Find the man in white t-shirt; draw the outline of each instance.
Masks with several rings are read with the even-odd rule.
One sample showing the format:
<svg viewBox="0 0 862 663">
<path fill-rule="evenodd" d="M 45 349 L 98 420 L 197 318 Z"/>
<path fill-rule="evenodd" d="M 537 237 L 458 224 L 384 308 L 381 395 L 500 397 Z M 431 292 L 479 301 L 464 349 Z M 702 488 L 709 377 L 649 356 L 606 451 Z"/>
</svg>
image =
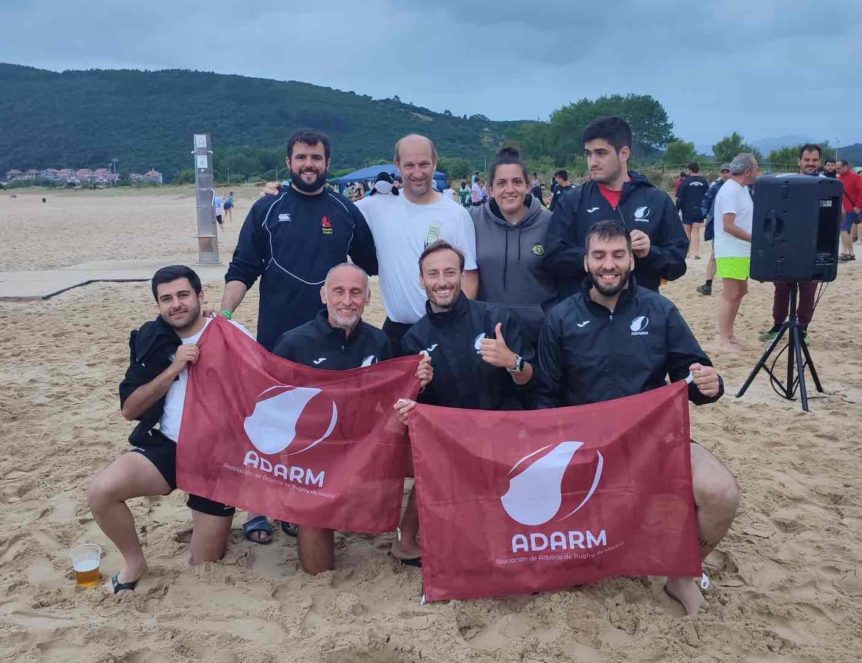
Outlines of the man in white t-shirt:
<svg viewBox="0 0 862 663">
<path fill-rule="evenodd" d="M 719 309 L 719 339 L 723 349 L 729 351 L 738 350 L 740 345 L 734 334 L 734 324 L 742 298 L 748 293 L 747 283 L 750 271 L 751 237 L 753 218 L 753 201 L 748 187 L 753 184 L 759 173 L 759 165 L 751 153 L 739 153 L 730 164 L 730 177 L 720 189 L 714 202 L 714 251 L 716 262 L 716 273 L 722 280 L 722 296 Z"/>
<path fill-rule="evenodd" d="M 159 311 L 159 317 L 130 333 L 130 363 L 119 389 L 122 415 L 128 420 L 140 420 L 129 439 L 134 448 L 97 474 L 92 481 L 88 491 L 89 506 L 100 528 L 117 547 L 124 559 L 124 567 L 112 577 L 108 589 L 114 594 L 133 590 L 148 568 L 127 501 L 136 497 L 166 495 L 176 489 L 176 445 L 179 435 L 188 380 L 188 365 L 196 363 L 201 353 L 197 343 L 210 320 L 202 315 L 204 296 L 199 276 L 187 266 L 175 265 L 159 269 L 152 278 L 152 289 Z M 199 496 L 189 495 L 187 504 L 192 511 L 191 563 L 195 564 L 222 559 L 226 550 L 234 508 Z"/>
<path fill-rule="evenodd" d="M 469 213 L 451 199 L 434 190 L 432 183 L 438 160 L 436 149 L 431 139 L 413 133 L 396 142 L 394 163 L 399 169 L 404 182 L 400 196 L 370 196 L 357 203 L 373 235 L 377 255 L 381 293 L 387 316 L 383 328 L 390 340 L 394 355 L 401 355 L 400 341 L 409 328 L 425 315 L 426 294 L 420 285 L 418 260 L 424 249 L 437 240 L 444 239 L 465 253 L 465 269 L 463 289 L 468 298 L 475 298 L 478 291 L 478 274 L 476 261 L 475 230 Z"/>
<path fill-rule="evenodd" d="M 219 225 L 223 224 L 224 207 L 223 206 L 223 198 L 219 195 L 214 192 L 213 199 L 213 206 L 216 219 Z"/>
</svg>

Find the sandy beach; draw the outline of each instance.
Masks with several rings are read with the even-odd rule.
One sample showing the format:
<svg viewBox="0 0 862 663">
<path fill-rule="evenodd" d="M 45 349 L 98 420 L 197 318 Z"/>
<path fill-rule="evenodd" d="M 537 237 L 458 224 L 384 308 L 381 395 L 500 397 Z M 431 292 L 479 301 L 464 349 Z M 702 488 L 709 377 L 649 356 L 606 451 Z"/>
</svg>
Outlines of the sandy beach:
<svg viewBox="0 0 862 663">
<path fill-rule="evenodd" d="M 762 373 L 741 400 L 733 397 L 764 349 L 756 333 L 771 326 L 772 285 L 752 282 L 736 324 L 747 349 L 731 356 L 718 352 L 716 325 L 718 298 L 697 295 L 707 260 L 689 260 L 689 273 L 663 290 L 682 312 L 726 381 L 727 395 L 716 404 L 692 409 L 692 435 L 734 471 L 742 490 L 742 508 L 727 538 L 705 563 L 713 584 L 703 613 L 691 619 L 663 591 L 664 578 L 620 579 L 561 592 L 505 599 L 420 605 L 420 571 L 395 564 L 386 554 L 393 536 L 337 535 L 336 570 L 312 578 L 299 571 L 295 542 L 279 531 L 269 547 L 245 542 L 240 530 L 246 514 L 237 513 L 228 553 L 222 563 L 188 566 L 189 515 L 182 492 L 130 503 L 151 569 L 136 591 L 120 600 L 99 591 L 75 588 L 67 553 L 73 544 L 93 541 L 104 547 L 103 575 L 120 569 L 121 556 L 95 525 L 85 498 L 92 474 L 128 449 L 131 425 L 120 416 L 116 389 L 128 361 L 128 332 L 157 314 L 148 283 L 101 283 L 74 289 L 47 301 L 0 303 L 0 407 L 5 455 L 0 461 L 3 509 L 0 513 L 0 660 L 82 662 L 265 662 L 542 661 L 852 662 L 862 659 L 862 369 L 862 260 L 841 265 L 838 280 L 827 287 L 811 326 L 811 348 L 826 394 L 816 394 L 810 381 L 811 413 L 777 396 Z M 164 189 L 0 193 L 0 271 L 44 269 L 106 259 L 166 258 L 194 265 L 196 255 L 193 188 Z M 228 263 L 244 216 L 258 191 L 237 186 L 237 206 L 220 239 L 222 260 Z M 236 319 L 254 330 L 258 297 L 255 288 L 237 311 Z M 206 282 L 210 302 L 219 303 L 223 281 Z M 383 311 L 377 298 L 365 319 L 382 324 Z"/>
</svg>

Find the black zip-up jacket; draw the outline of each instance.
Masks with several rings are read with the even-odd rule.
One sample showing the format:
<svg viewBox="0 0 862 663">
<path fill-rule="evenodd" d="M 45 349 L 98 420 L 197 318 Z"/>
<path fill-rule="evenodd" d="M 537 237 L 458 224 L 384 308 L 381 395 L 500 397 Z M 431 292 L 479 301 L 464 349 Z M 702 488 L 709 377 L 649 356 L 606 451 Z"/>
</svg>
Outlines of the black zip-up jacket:
<svg viewBox="0 0 862 663">
<path fill-rule="evenodd" d="M 129 366 L 119 387 L 120 408 L 122 408 L 127 398 L 138 388 L 150 382 L 170 366 L 174 354 L 181 344 L 181 340 L 173 328 L 160 317 L 146 323 L 137 330 L 131 331 L 129 340 L 130 354 Z M 146 446 L 149 440 L 150 432 L 159 422 L 164 409 L 165 399 L 164 396 L 138 418 L 139 422 L 129 437 L 129 442 L 136 446 Z"/>
<path fill-rule="evenodd" d="M 680 187 L 676 202 L 676 209 L 680 211 L 684 219 L 703 219 L 703 215 L 701 211 L 701 205 L 704 197 L 709 188 L 709 183 L 703 176 L 697 175 L 688 175 L 683 180 Z"/>
<path fill-rule="evenodd" d="M 401 341 L 406 355 L 427 352 L 431 359 L 434 373 L 433 380 L 418 397 L 420 402 L 449 407 L 490 410 L 522 409 L 530 400 L 535 382 L 535 355 L 517 317 L 504 306 L 470 300 L 462 294 L 452 310 L 435 314 L 426 301 L 427 314 L 409 329 Z M 482 338 L 495 338 L 496 323 L 502 323 L 502 334 L 510 350 L 519 355 L 534 367 L 534 377 L 524 386 L 515 385 L 508 371 L 485 362 L 476 350 Z"/>
<path fill-rule="evenodd" d="M 538 408 L 546 408 L 594 403 L 641 393 L 665 385 L 668 376 L 672 382 L 687 378 L 690 364 L 712 365 L 673 302 L 658 293 L 638 286 L 634 279 L 622 293 L 613 312 L 592 300 L 588 294 L 593 282 L 588 277 L 583 283 L 581 291 L 567 298 L 550 312 L 540 338 Z M 721 378 L 719 394 L 711 398 L 703 395 L 693 383 L 689 384 L 689 400 L 698 405 L 716 401 L 724 393 Z"/>
<path fill-rule="evenodd" d="M 377 274 L 377 261 L 373 238 L 362 214 L 352 203 L 342 196 L 327 190 L 317 195 L 306 195 L 285 187 L 278 196 L 264 196 L 253 205 L 243 225 L 234 254 L 225 276 L 225 281 L 241 281 L 249 288 L 261 276 L 257 341 L 269 350 L 283 332 L 310 321 L 322 307 L 319 291 L 330 268 L 346 261 L 348 255 L 369 274 Z"/>
<path fill-rule="evenodd" d="M 640 174 L 629 172 L 630 180 L 624 184 L 618 208 L 612 208 L 600 191 L 597 182 L 588 182 L 567 192 L 560 198 L 552 216 L 544 244 L 544 260 L 549 270 L 558 276 L 559 300 L 576 291 L 580 282 L 586 275 L 584 270 L 585 240 L 588 230 L 597 222 L 609 219 L 621 220 L 629 231 L 641 230 L 650 237 L 651 246 L 647 256 L 635 259 L 634 274 L 642 287 L 658 291 L 661 279 L 674 280 L 685 274 L 688 242 L 672 201 L 664 191 L 658 189 Z"/>
<path fill-rule="evenodd" d="M 275 344 L 273 353 L 291 361 L 316 368 L 332 370 L 346 370 L 370 365 L 391 358 L 392 355 L 388 338 L 384 332 L 361 320 L 348 338 L 343 329 L 331 327 L 326 309 L 317 314 L 314 320 L 282 334 Z"/>
</svg>

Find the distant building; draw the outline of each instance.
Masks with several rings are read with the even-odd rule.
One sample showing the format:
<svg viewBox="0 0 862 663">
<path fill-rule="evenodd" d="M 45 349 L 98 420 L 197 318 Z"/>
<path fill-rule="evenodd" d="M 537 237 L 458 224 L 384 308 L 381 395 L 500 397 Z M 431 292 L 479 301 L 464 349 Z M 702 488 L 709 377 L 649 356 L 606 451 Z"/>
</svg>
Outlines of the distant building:
<svg viewBox="0 0 862 663">
<path fill-rule="evenodd" d="M 140 184 L 159 185 L 163 184 L 163 176 L 161 172 L 151 169 L 146 174 L 132 173 L 129 176 L 130 182 L 134 184 Z"/>
<path fill-rule="evenodd" d="M 99 168 L 94 170 L 87 168 L 76 169 L 70 168 L 57 169 L 52 167 L 43 169 L 29 169 L 25 171 L 17 169 L 10 169 L 6 174 L 6 180 L 11 181 L 27 182 L 37 180 L 48 180 L 56 184 L 61 184 L 77 186 L 82 184 L 89 185 L 116 185 L 119 181 L 119 174 L 112 171 L 108 168 Z"/>
</svg>

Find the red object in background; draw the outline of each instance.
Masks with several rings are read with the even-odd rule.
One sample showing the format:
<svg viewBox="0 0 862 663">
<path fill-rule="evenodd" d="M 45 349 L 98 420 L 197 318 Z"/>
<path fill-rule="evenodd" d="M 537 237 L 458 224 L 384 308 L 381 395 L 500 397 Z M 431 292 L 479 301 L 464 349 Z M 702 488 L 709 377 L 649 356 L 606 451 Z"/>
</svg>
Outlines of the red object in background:
<svg viewBox="0 0 862 663">
<path fill-rule="evenodd" d="M 526 412 L 501 412 L 453 409 L 419 405 L 409 417 L 419 510 L 425 598 L 429 600 L 466 599 L 553 590 L 621 575 L 700 576 L 701 571 L 691 479 L 687 384 L 680 382 L 642 394 L 591 405 Z"/>
<path fill-rule="evenodd" d="M 420 384 L 414 376 L 419 357 L 405 357 L 347 371 L 321 370 L 294 363 L 272 354 L 225 320 L 217 318 L 208 325 L 199 343 L 201 351 L 198 363 L 190 369 L 178 449 L 177 480 L 180 488 L 190 493 L 297 524 L 347 531 L 375 533 L 395 530 L 399 521 L 408 453 L 407 433 L 394 414 L 393 405 L 399 397 L 415 398 Z"/>
</svg>

